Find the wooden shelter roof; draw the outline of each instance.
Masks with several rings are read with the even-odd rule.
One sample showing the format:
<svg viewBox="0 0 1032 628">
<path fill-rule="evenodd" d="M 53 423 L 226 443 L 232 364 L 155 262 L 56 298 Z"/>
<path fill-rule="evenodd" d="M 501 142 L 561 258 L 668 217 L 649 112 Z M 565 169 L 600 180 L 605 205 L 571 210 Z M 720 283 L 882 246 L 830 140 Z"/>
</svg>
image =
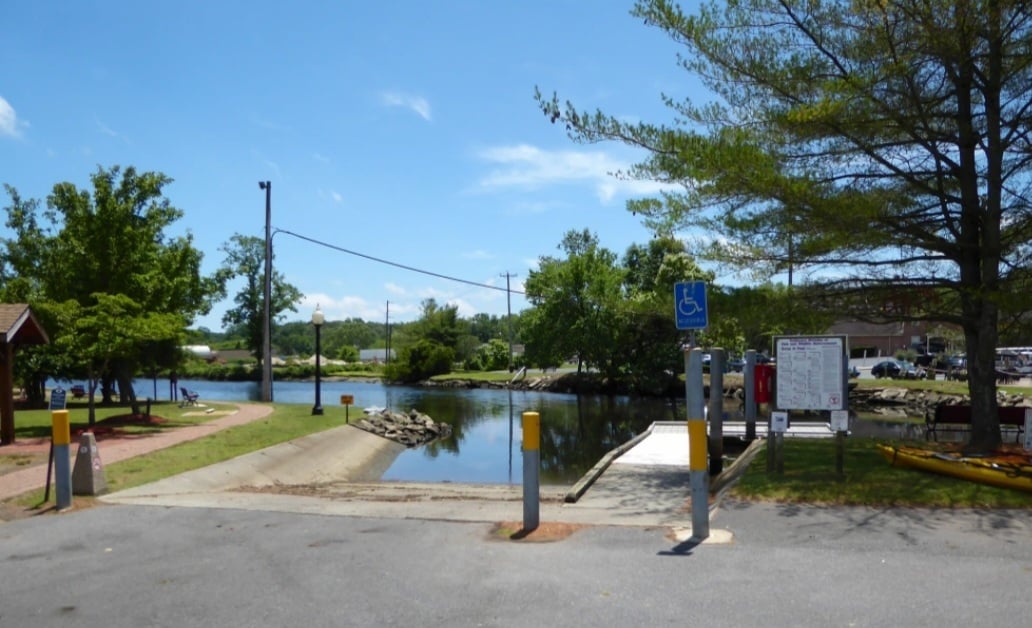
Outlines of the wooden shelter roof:
<svg viewBox="0 0 1032 628">
<path fill-rule="evenodd" d="M 49 344 L 49 339 L 45 331 L 32 313 L 27 304 L 0 304 L 0 344 L 24 345 L 29 344 Z"/>
</svg>

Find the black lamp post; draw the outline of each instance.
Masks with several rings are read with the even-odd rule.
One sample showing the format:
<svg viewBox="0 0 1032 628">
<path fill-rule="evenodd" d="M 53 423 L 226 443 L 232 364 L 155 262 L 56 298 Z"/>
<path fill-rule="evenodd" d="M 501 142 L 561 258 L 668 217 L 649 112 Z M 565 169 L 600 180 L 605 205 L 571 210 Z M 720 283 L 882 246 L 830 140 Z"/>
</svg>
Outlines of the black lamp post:
<svg viewBox="0 0 1032 628">
<path fill-rule="evenodd" d="M 320 343 L 320 331 L 324 321 L 324 313 L 317 307 L 312 316 L 312 323 L 315 329 L 315 403 L 312 409 L 312 415 L 323 415 L 323 409 L 321 405 L 320 357 L 321 350 Z"/>
</svg>

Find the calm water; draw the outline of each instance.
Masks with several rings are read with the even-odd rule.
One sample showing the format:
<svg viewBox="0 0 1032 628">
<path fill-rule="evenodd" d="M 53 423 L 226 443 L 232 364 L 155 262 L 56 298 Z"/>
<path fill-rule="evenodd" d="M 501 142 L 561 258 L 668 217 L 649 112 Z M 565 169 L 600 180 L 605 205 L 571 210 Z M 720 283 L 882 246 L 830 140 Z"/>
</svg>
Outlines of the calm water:
<svg viewBox="0 0 1032 628">
<path fill-rule="evenodd" d="M 325 414 L 345 420 L 345 408 L 338 403 L 342 394 L 354 395 L 354 405 L 347 410 L 351 420 L 361 419 L 363 408 L 375 406 L 403 412 L 413 408 L 453 427 L 452 437 L 404 451 L 382 477 L 387 480 L 516 484 L 522 483 L 521 418 L 524 411 L 537 411 L 541 417 L 541 483 L 572 485 L 608 451 L 643 432 L 653 421 L 684 419 L 683 401 L 679 409 L 665 400 L 482 389 L 448 389 L 388 386 L 377 383 L 350 381 L 327 381 L 322 384 L 321 399 Z M 199 393 L 200 400 L 225 401 L 259 400 L 259 383 L 218 382 L 199 380 L 180 380 L 179 385 Z M 282 403 L 314 404 L 314 382 L 274 382 L 274 399 Z M 138 380 L 133 384 L 140 397 L 169 398 L 169 381 Z"/>
</svg>

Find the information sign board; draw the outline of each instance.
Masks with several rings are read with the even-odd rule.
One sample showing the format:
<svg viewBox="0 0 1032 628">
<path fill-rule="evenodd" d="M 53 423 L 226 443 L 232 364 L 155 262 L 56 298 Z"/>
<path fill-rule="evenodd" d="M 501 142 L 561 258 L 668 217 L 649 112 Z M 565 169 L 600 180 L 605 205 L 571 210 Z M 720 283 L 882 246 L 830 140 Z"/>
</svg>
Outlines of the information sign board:
<svg viewBox="0 0 1032 628">
<path fill-rule="evenodd" d="M 779 409 L 805 410 L 847 410 L 848 397 L 845 372 L 846 364 L 846 345 L 844 336 L 793 336 L 775 338 L 777 368 L 775 401 Z"/>
</svg>

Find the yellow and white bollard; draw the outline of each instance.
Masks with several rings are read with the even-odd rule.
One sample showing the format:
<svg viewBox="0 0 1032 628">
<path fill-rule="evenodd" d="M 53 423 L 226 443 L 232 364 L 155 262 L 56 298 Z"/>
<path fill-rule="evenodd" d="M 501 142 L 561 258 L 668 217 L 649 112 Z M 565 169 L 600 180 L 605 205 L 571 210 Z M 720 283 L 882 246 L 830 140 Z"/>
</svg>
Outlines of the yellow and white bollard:
<svg viewBox="0 0 1032 628">
<path fill-rule="evenodd" d="M 70 508 L 72 504 L 72 481 L 70 457 L 70 427 L 68 410 L 52 410 L 52 441 L 54 452 L 55 490 L 58 510 Z"/>
<path fill-rule="evenodd" d="M 536 529 L 539 525 L 540 498 L 539 493 L 540 447 L 540 417 L 538 412 L 523 412 L 522 417 L 523 441 L 523 532 L 529 532 Z"/>
<path fill-rule="evenodd" d="M 692 538 L 700 542 L 709 537 L 709 480 L 708 447 L 703 379 L 702 351 L 696 347 L 685 354 L 687 423 L 689 442 L 689 463 L 691 494 L 692 526 Z"/>
</svg>

